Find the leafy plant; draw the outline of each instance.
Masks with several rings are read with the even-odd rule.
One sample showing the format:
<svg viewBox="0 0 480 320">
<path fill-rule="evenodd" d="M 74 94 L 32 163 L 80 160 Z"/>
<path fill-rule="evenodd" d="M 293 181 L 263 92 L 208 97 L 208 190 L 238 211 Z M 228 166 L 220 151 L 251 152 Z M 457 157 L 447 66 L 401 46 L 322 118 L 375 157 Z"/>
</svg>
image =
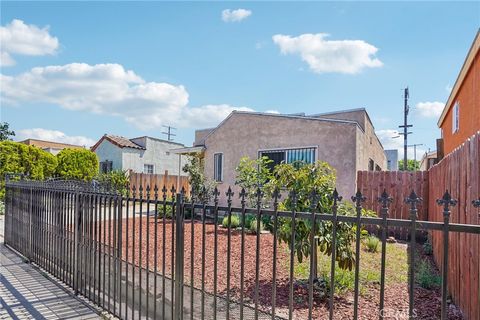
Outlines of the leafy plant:
<svg viewBox="0 0 480 320">
<path fill-rule="evenodd" d="M 165 213 L 165 218 L 167 219 L 171 219 L 173 215 L 173 209 L 171 204 L 165 204 L 165 207 L 162 202 L 159 202 L 157 210 L 158 218 L 163 218 Z M 170 199 L 166 199 L 167 202 L 169 202 L 172 200 Z"/>
<path fill-rule="evenodd" d="M 377 252 L 380 241 L 376 236 L 372 235 L 371 235 L 367 237 L 366 238 L 365 244 L 367 248 L 367 251 L 372 252 Z"/>
<path fill-rule="evenodd" d="M 5 205 L 3 201 L 0 201 L 0 215 L 4 215 L 5 213 Z"/>
<path fill-rule="evenodd" d="M 417 270 L 416 279 L 417 283 L 422 287 L 426 289 L 431 289 L 439 286 L 441 282 L 441 279 L 439 275 L 435 272 L 431 266 L 429 261 L 425 259 L 421 260 Z"/>
<path fill-rule="evenodd" d="M 230 218 L 230 225 L 232 229 L 238 228 L 240 225 L 240 217 L 237 215 L 232 214 Z M 222 221 L 222 225 L 224 228 L 228 228 L 228 215 L 225 215 Z"/>
<path fill-rule="evenodd" d="M 248 206 L 253 207 L 257 207 L 257 192 L 258 188 L 262 188 L 264 186 L 274 177 L 270 167 L 273 162 L 268 157 L 264 156 L 257 159 L 251 159 L 248 157 L 242 157 L 236 169 L 236 179 L 235 184 L 245 189 Z"/>
<path fill-rule="evenodd" d="M 257 233 L 257 221 L 259 221 L 255 218 L 250 222 L 249 231 L 252 233 Z M 264 229 L 264 226 L 263 221 L 260 221 L 260 226 L 259 230 L 260 234 Z"/>
<path fill-rule="evenodd" d="M 427 239 L 423 245 L 422 247 L 425 255 L 432 255 L 433 253 L 433 248 L 430 239 Z"/>
<path fill-rule="evenodd" d="M 15 136 L 15 132 L 14 131 L 9 129 L 9 123 L 5 122 L 1 122 L 3 123 L 0 123 L 0 141 L 11 140 L 11 137 Z"/>
<path fill-rule="evenodd" d="M 189 163 L 185 164 L 182 170 L 189 175 L 189 183 L 193 194 L 198 197 L 201 197 L 207 202 L 211 199 L 212 192 L 216 185 L 216 183 L 208 179 L 207 178 L 204 173 L 204 156 L 195 154 L 189 156 Z"/>
<path fill-rule="evenodd" d="M 417 161 L 413 159 L 408 159 L 407 162 L 407 169 L 406 171 L 415 171 L 420 169 L 420 161 Z M 403 159 L 398 161 L 398 167 L 400 171 L 405 171 L 404 168 L 404 164 L 403 166 L 404 161 Z"/>
<path fill-rule="evenodd" d="M 34 180 L 41 180 L 52 177 L 54 175 L 57 165 L 57 160 L 55 156 L 39 148 L 11 141 L 0 141 L 0 199 L 3 199 L 5 195 L 5 178 L 6 174 L 23 174 Z"/>
<path fill-rule="evenodd" d="M 129 184 L 128 171 L 116 170 L 106 173 L 101 173 L 97 176 L 97 180 L 101 183 L 106 185 L 110 188 L 119 192 L 121 195 L 126 196 L 128 195 L 128 188 Z"/>
<path fill-rule="evenodd" d="M 90 181 L 98 174 L 99 166 L 98 159 L 95 153 L 89 150 L 83 149 L 67 149 L 69 148 L 61 150 L 57 155 L 58 165 L 56 169 L 56 174 L 64 179 L 68 179 Z"/>
</svg>

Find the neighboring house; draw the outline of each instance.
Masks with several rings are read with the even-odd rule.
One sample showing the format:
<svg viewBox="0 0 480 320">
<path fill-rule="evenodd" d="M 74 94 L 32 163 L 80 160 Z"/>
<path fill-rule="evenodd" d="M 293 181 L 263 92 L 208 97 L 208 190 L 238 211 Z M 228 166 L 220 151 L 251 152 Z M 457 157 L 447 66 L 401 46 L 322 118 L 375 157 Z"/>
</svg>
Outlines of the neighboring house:
<svg viewBox="0 0 480 320">
<path fill-rule="evenodd" d="M 420 170 L 423 171 L 429 170 L 433 165 L 437 163 L 437 151 L 433 151 L 429 152 L 426 152 L 423 156 L 420 162 Z"/>
<path fill-rule="evenodd" d="M 441 134 L 443 141 L 443 150 L 438 150 L 440 159 L 444 155 L 448 154 L 470 137 L 480 130 L 480 34 L 479 30 L 471 47 L 448 99 L 444 109 L 438 121 L 438 125 L 441 130 Z"/>
<path fill-rule="evenodd" d="M 387 168 L 385 168 L 389 171 L 398 171 L 398 150 L 396 149 L 393 149 L 389 150 L 385 150 L 385 153 L 387 161 Z"/>
<path fill-rule="evenodd" d="M 23 144 L 35 146 L 44 150 L 54 155 L 58 154 L 61 150 L 68 148 L 73 149 L 81 149 L 85 148 L 85 147 L 77 145 L 68 144 L 42 140 L 34 139 L 25 139 L 27 140 L 19 141 L 19 143 L 23 143 Z"/>
<path fill-rule="evenodd" d="M 100 164 L 100 171 L 105 173 L 114 170 L 131 170 L 138 173 L 158 174 L 162 174 L 167 170 L 169 174 L 178 175 L 187 175 L 180 169 L 186 161 L 185 156 L 180 156 L 170 151 L 174 149 L 185 146 L 182 144 L 146 136 L 130 139 L 119 136 L 105 134 L 92 148 L 91 150 L 97 154 Z"/>
<path fill-rule="evenodd" d="M 351 110 L 306 116 L 302 114 L 290 115 L 234 111 L 215 128 L 196 130 L 196 139 L 192 148 L 183 148 L 182 153 L 195 152 L 203 153 L 205 160 L 205 175 L 209 178 L 218 182 L 220 192 L 225 193 L 228 187 L 235 185 L 236 168 L 240 159 L 245 156 L 252 158 L 266 156 L 273 160 L 275 164 L 300 160 L 310 163 L 320 160 L 328 162 L 337 170 L 337 187 L 341 195 L 347 198 L 354 194 L 356 187 L 356 175 L 358 170 L 381 170 L 386 168 L 386 159 L 383 148 L 375 133 L 374 128 L 366 111 L 362 109 Z"/>
</svg>

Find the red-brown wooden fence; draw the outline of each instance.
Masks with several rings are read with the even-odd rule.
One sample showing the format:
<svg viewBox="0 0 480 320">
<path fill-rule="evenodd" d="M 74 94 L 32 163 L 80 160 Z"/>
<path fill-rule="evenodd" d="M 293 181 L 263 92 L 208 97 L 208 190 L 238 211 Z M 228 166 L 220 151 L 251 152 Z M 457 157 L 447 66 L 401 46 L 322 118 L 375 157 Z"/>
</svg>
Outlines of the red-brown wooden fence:
<svg viewBox="0 0 480 320">
<path fill-rule="evenodd" d="M 424 200 L 418 206 L 418 219 L 423 220 L 427 220 L 428 216 L 428 172 L 424 171 L 411 172 L 393 171 L 359 171 L 357 175 L 357 186 L 366 198 L 364 207 L 375 211 L 380 215 L 380 205 L 378 198 L 384 190 L 394 199 L 390 206 L 389 214 L 389 218 L 400 219 L 409 219 L 409 207 L 404 200 L 408 197 L 412 190 Z M 406 239 L 408 235 L 406 229 L 391 227 L 388 234 L 393 234 L 396 238 Z"/>
<path fill-rule="evenodd" d="M 447 188 L 453 197 L 458 200 L 458 204 L 451 209 L 450 222 L 455 223 L 480 225 L 479 210 L 473 207 L 472 202 L 480 196 L 480 131 L 458 148 L 429 170 L 429 221 L 443 221 L 442 208 L 435 203 L 436 199 L 441 198 Z M 480 235 L 461 233 L 451 233 L 449 239 L 449 265 L 448 270 L 449 274 L 448 289 L 454 301 L 461 309 L 467 319 L 480 319 Z M 435 231 L 432 235 L 434 254 L 437 265 L 440 265 L 443 258 L 443 238 L 441 232 Z"/>
<path fill-rule="evenodd" d="M 143 197 L 145 198 L 147 195 L 145 188 L 148 186 L 152 189 L 150 193 L 151 198 L 153 199 L 154 195 L 153 189 L 155 185 L 158 187 L 158 196 L 160 200 L 162 197 L 162 193 L 161 191 L 164 185 L 168 191 L 167 193 L 168 197 L 171 197 L 171 193 L 170 191 L 173 185 L 176 189 L 178 193 L 183 187 L 186 191 L 186 196 L 190 196 L 190 187 L 187 176 L 169 175 L 167 171 L 163 174 L 148 174 L 131 172 L 129 173 L 130 185 L 130 192 L 135 185 L 137 197 L 139 195 L 139 188 L 141 185 L 143 189 Z"/>
<path fill-rule="evenodd" d="M 387 172 L 375 172 L 359 171 L 357 177 L 357 186 L 366 197 L 365 207 L 380 212 L 380 207 L 377 200 L 384 188 L 394 200 L 390 207 L 389 218 L 409 219 L 408 207 L 403 201 L 413 189 L 423 200 L 419 208 L 418 219 L 423 220 L 443 222 L 443 216 L 442 209 L 436 202 L 448 188 L 453 198 L 458 199 L 458 204 L 451 209 L 450 223 L 454 223 L 480 225 L 479 209 L 473 208 L 472 201 L 480 197 L 480 131 L 463 144 L 428 171 L 406 172 L 391 171 Z M 465 318 L 473 320 L 480 319 L 480 236 L 466 233 L 455 233 L 451 232 L 449 238 L 449 268 L 448 289 L 455 303 L 464 313 Z M 440 231 L 431 232 L 434 258 L 439 267 L 443 259 L 443 237 Z M 394 232 L 396 237 L 405 238 L 405 231 L 396 229 Z"/>
</svg>

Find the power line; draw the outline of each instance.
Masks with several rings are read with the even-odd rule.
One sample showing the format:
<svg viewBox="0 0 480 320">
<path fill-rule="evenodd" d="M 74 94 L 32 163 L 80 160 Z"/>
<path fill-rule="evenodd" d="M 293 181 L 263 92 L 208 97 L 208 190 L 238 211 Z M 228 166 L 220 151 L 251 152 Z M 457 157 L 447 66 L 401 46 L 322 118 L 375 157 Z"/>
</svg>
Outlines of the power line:
<svg viewBox="0 0 480 320">
<path fill-rule="evenodd" d="M 163 125 L 163 126 L 166 130 L 167 131 L 163 131 L 162 134 L 166 135 L 168 141 L 173 141 L 173 138 L 171 138 L 177 135 L 173 133 L 173 130 L 176 130 L 177 128 L 169 126 Z"/>
</svg>

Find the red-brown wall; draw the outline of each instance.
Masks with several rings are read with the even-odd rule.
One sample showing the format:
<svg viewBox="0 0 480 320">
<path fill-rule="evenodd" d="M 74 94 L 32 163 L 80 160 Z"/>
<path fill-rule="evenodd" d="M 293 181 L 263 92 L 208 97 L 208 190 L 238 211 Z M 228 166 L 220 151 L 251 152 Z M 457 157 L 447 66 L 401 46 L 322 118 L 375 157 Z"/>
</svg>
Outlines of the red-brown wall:
<svg viewBox="0 0 480 320">
<path fill-rule="evenodd" d="M 444 154 L 446 155 L 462 144 L 466 139 L 480 130 L 480 51 L 478 51 L 468 71 L 455 96 L 451 101 L 451 106 L 441 125 L 442 133 L 442 137 L 444 140 Z M 459 125 L 459 131 L 452 133 L 452 121 L 453 105 L 458 101 L 460 106 L 459 111 L 460 120 Z"/>
</svg>

